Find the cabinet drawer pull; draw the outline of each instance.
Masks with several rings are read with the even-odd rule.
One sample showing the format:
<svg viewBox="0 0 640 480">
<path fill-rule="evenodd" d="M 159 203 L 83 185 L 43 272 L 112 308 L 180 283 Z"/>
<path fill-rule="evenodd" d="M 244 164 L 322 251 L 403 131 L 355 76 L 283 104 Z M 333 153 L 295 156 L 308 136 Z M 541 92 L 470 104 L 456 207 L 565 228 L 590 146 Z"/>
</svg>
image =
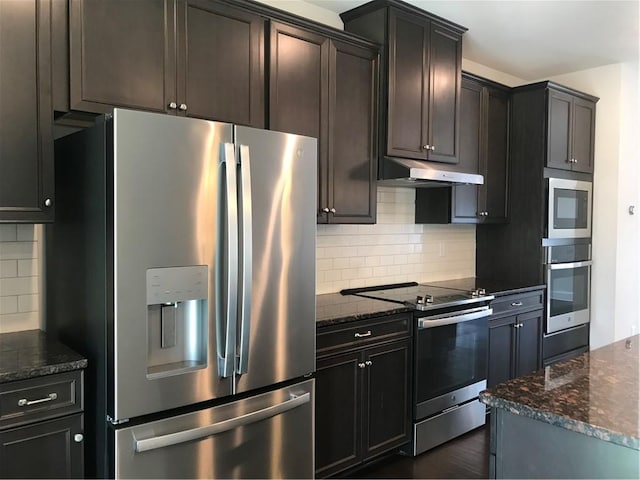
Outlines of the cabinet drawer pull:
<svg viewBox="0 0 640 480">
<path fill-rule="evenodd" d="M 523 302 L 521 301 L 516 301 L 518 302 L 513 302 L 512 301 L 511 306 L 516 307 L 523 306 Z"/>
<path fill-rule="evenodd" d="M 372 334 L 371 330 L 369 330 L 365 333 L 355 333 L 354 337 L 357 338 L 363 338 L 371 336 Z"/>
<path fill-rule="evenodd" d="M 51 401 L 57 399 L 57 394 L 55 393 L 50 393 L 47 397 L 36 400 L 32 400 L 30 401 L 25 398 L 19 400 L 18 402 L 18 406 L 20 407 L 29 406 L 46 402 Z"/>
</svg>

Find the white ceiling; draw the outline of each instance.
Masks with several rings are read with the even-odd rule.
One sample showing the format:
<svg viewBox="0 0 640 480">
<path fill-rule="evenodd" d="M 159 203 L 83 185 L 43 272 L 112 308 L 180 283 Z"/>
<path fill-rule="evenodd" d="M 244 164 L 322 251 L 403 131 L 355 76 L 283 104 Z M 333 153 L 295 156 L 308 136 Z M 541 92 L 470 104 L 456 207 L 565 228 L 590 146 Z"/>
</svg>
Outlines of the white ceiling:
<svg viewBox="0 0 640 480">
<path fill-rule="evenodd" d="M 464 26 L 469 29 L 463 38 L 463 56 L 467 59 L 528 81 L 545 79 L 554 76 L 609 64 L 631 61 L 638 61 L 640 41 L 639 26 L 639 0 L 610 1 L 602 0 L 553 0 L 543 1 L 521 0 L 407 0 L 411 4 Z M 360 0 L 305 0 L 308 2 L 338 13 L 367 2 Z"/>
</svg>

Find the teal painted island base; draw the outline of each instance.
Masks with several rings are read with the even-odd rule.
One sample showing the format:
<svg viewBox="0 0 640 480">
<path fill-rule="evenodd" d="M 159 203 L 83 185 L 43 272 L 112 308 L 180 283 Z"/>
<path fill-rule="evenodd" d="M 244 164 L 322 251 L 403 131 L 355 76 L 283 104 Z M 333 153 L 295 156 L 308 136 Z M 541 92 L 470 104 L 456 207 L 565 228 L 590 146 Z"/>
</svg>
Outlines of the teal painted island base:
<svg viewBox="0 0 640 480">
<path fill-rule="evenodd" d="M 640 479 L 640 451 L 613 443 L 537 420 L 511 413 L 503 409 L 493 408 L 491 415 L 490 478 L 581 478 L 621 478 Z"/>
<path fill-rule="evenodd" d="M 490 474 L 491 478 L 640 478 L 640 336 L 636 335 L 569 360 L 551 365 L 534 373 L 505 382 L 480 393 L 480 401 L 491 407 Z"/>
</svg>

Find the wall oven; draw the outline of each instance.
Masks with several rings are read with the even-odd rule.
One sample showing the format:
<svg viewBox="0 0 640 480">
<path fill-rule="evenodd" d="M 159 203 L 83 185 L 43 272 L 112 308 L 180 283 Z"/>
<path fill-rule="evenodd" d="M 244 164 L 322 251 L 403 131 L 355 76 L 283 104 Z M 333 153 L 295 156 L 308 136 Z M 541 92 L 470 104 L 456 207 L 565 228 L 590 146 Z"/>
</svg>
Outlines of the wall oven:
<svg viewBox="0 0 640 480">
<path fill-rule="evenodd" d="M 545 271 L 547 290 L 547 314 L 545 331 L 547 334 L 588 323 L 590 319 L 590 300 L 591 270 L 592 264 L 590 239 L 584 243 L 574 243 L 549 245 L 545 246 L 546 252 L 546 260 Z"/>
<path fill-rule="evenodd" d="M 548 195 L 547 212 L 548 216 L 547 227 L 547 238 L 580 238 L 591 237 L 592 186 L 592 182 L 553 178 L 548 178 Z"/>
</svg>

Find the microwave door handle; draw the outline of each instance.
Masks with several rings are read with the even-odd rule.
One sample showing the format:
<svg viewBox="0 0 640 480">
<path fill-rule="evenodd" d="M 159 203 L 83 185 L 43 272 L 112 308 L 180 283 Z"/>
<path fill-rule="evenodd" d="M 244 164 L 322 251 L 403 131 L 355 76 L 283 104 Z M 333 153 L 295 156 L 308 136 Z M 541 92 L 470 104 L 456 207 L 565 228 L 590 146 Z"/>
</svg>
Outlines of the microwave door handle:
<svg viewBox="0 0 640 480">
<path fill-rule="evenodd" d="M 240 200 L 242 207 L 242 289 L 240 306 L 241 312 L 240 338 L 238 374 L 248 373 L 248 369 L 250 334 L 251 318 L 252 284 L 252 255 L 253 251 L 252 240 L 252 198 L 251 185 L 250 152 L 249 147 L 245 145 L 240 145 L 239 152 L 240 157 L 241 191 Z"/>
<path fill-rule="evenodd" d="M 226 237 L 226 252 L 220 249 L 220 237 L 218 241 L 216 260 L 216 285 L 223 282 L 226 295 L 226 313 L 216 309 L 218 368 L 220 377 L 225 378 L 233 375 L 235 364 L 236 326 L 237 322 L 238 231 L 237 193 L 235 147 L 233 143 L 225 143 L 221 145 L 220 169 L 224 169 L 225 190 L 226 195 L 222 202 L 226 207 L 226 212 L 221 212 L 217 214 L 226 213 L 226 226 L 218 221 L 218 232 L 223 226 Z M 223 259 L 226 254 L 227 275 L 225 280 L 222 269 L 225 263 Z M 223 302 L 215 302 L 219 305 Z"/>
<path fill-rule="evenodd" d="M 549 270 L 555 270 L 570 269 L 582 267 L 591 266 L 593 262 L 591 261 L 583 261 L 579 262 L 564 263 L 554 264 L 549 264 L 548 266 Z"/>
<path fill-rule="evenodd" d="M 265 419 L 273 417 L 294 409 L 300 406 L 310 402 L 310 393 L 306 391 L 303 395 L 298 395 L 291 393 L 289 399 L 281 403 L 264 408 L 259 410 L 226 420 L 209 425 L 141 440 L 134 439 L 134 450 L 138 453 L 163 448 L 220 434 L 234 429 L 252 424 Z"/>
<path fill-rule="evenodd" d="M 442 318 L 430 320 L 427 318 L 419 319 L 418 324 L 418 329 L 424 329 L 437 327 L 447 325 L 455 324 L 478 319 L 490 316 L 493 312 L 492 308 L 482 309 L 482 310 L 460 315 L 454 315 Z"/>
</svg>

